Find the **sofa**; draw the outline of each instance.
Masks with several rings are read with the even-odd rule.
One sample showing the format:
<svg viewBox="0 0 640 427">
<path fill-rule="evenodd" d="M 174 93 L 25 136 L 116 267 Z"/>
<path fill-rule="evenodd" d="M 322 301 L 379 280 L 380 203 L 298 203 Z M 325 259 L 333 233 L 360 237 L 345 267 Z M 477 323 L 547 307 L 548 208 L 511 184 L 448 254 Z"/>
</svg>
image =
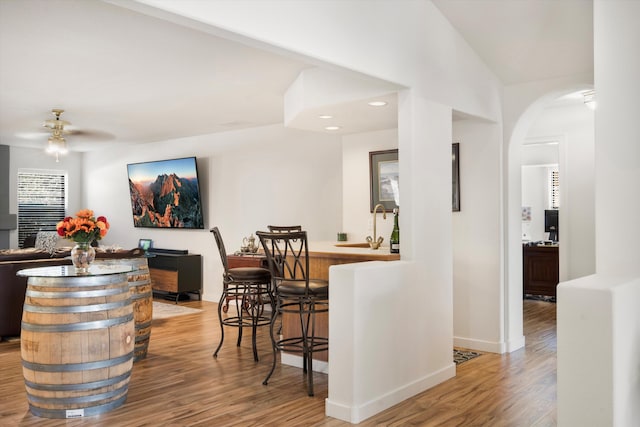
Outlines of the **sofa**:
<svg viewBox="0 0 640 427">
<path fill-rule="evenodd" d="M 10 337 L 16 337 L 20 335 L 22 314 L 27 282 L 27 277 L 17 276 L 17 272 L 24 269 L 49 266 L 72 265 L 69 256 L 73 243 L 63 239 L 59 239 L 55 232 L 39 232 L 35 239 L 31 239 L 36 246 L 19 249 L 12 249 L 0 250 L 0 340 Z M 96 258 L 129 258 L 143 255 L 145 253 L 138 249 L 127 251 L 120 250 L 116 251 L 107 251 L 98 247 L 96 251 Z"/>
<path fill-rule="evenodd" d="M 51 253 L 43 249 L 33 248 L 0 250 L 0 338 L 20 336 L 22 312 L 28 278 L 15 275 L 19 270 L 47 266 L 68 265 L 72 262 L 67 258 L 68 252 L 58 251 Z"/>
</svg>

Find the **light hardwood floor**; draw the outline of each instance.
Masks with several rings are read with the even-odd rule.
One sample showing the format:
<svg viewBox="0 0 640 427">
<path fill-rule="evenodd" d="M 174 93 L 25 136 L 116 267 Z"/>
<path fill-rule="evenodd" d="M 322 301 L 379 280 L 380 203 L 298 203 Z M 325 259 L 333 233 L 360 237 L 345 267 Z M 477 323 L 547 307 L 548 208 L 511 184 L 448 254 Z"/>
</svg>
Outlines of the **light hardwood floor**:
<svg viewBox="0 0 640 427">
<path fill-rule="evenodd" d="M 224 345 L 217 359 L 211 357 L 220 337 L 215 303 L 193 301 L 180 304 L 203 309 L 202 313 L 180 316 L 154 322 L 147 359 L 134 364 L 127 402 L 119 408 L 99 416 L 70 420 L 55 420 L 32 416 L 28 409 L 21 368 L 19 342 L 0 342 L 0 426 L 318 426 L 346 426 L 350 424 L 324 416 L 324 402 L 328 392 L 327 375 L 315 374 L 315 397 L 307 397 L 300 369 L 278 365 L 267 387 L 261 384 L 271 362 L 267 330 L 259 331 L 260 362 L 253 362 L 249 329 L 245 331 L 245 338 L 240 349 L 235 346 L 236 331 L 227 329 Z M 362 422 L 359 426 L 556 426 L 556 355 L 555 303 L 525 300 L 524 305 L 526 348 L 504 355 L 487 353 L 458 366 L 456 377 Z"/>
</svg>

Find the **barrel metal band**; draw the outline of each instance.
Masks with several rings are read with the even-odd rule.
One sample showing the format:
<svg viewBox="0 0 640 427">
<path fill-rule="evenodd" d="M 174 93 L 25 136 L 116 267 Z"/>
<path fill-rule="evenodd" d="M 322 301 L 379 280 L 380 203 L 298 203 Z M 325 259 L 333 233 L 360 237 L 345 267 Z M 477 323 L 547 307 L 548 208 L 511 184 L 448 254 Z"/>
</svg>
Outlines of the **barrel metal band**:
<svg viewBox="0 0 640 427">
<path fill-rule="evenodd" d="M 134 353 L 133 351 L 125 355 L 105 360 L 90 362 L 71 364 L 48 364 L 34 363 L 22 360 L 23 367 L 32 370 L 40 372 L 72 372 L 106 368 L 118 365 L 119 364 L 124 363 L 132 359 Z"/>
<path fill-rule="evenodd" d="M 131 376 L 131 371 L 127 371 L 126 373 L 110 378 L 98 381 L 74 384 L 39 384 L 25 379 L 25 385 L 33 390 L 54 391 L 76 391 L 96 389 L 102 387 L 110 386 L 127 379 Z"/>
<path fill-rule="evenodd" d="M 131 295 L 130 297 L 132 300 L 136 300 L 143 299 L 152 298 L 152 292 L 146 292 L 144 293 L 140 293 Z"/>
<path fill-rule="evenodd" d="M 146 328 L 150 328 L 152 324 L 152 321 L 148 321 L 150 322 L 138 323 L 136 324 L 136 328 L 137 330 L 141 330 Z"/>
<path fill-rule="evenodd" d="M 98 329 L 102 329 L 127 322 L 134 319 L 133 313 L 128 313 L 127 315 L 111 319 L 65 324 L 45 325 L 41 325 L 22 322 L 22 329 L 25 330 L 35 332 L 71 332 Z"/>
<path fill-rule="evenodd" d="M 143 280 L 131 281 L 131 280 L 128 282 L 130 287 L 134 286 L 150 284 L 150 282 L 149 278 L 147 278 Z"/>
<path fill-rule="evenodd" d="M 110 411 L 121 406 L 126 400 L 127 396 L 126 394 L 116 400 L 103 405 L 99 405 L 87 408 L 82 408 L 85 417 L 97 415 Z M 40 408 L 29 403 L 29 410 L 35 415 L 41 417 L 63 419 L 67 418 L 67 410 L 65 409 L 60 410 Z"/>
<path fill-rule="evenodd" d="M 58 306 L 37 306 L 24 303 L 24 311 L 30 312 L 58 314 L 59 313 L 84 313 L 102 311 L 120 308 L 129 305 L 131 301 L 127 300 L 123 300 L 109 303 L 88 305 Z"/>
<path fill-rule="evenodd" d="M 46 403 L 50 405 L 57 405 L 68 406 L 74 404 L 83 404 L 95 402 L 107 399 L 113 398 L 127 391 L 128 387 L 128 384 L 124 384 L 120 387 L 103 393 L 92 394 L 83 396 L 58 398 L 50 397 L 42 397 L 33 395 L 28 393 L 28 399 L 34 403 Z"/>
<path fill-rule="evenodd" d="M 62 286 L 67 287 L 76 287 L 85 288 L 95 286 L 102 286 L 122 283 L 126 284 L 126 273 L 118 273 L 120 274 L 93 276 L 73 276 L 65 277 L 63 286 L 59 278 L 55 277 L 45 277 L 33 276 L 29 277 L 28 284 L 36 286 L 50 287 L 54 287 L 58 288 Z"/>
<path fill-rule="evenodd" d="M 145 342 L 149 340 L 150 334 L 148 331 L 146 334 L 136 336 L 135 340 L 134 342 L 136 343 Z"/>
<path fill-rule="evenodd" d="M 28 288 L 25 295 L 29 297 L 55 299 L 76 298 L 85 298 L 94 297 L 111 296 L 129 292 L 128 291 L 128 286 L 122 286 L 115 288 L 102 289 L 94 290 L 87 290 L 70 292 L 60 291 L 38 291 Z"/>
</svg>

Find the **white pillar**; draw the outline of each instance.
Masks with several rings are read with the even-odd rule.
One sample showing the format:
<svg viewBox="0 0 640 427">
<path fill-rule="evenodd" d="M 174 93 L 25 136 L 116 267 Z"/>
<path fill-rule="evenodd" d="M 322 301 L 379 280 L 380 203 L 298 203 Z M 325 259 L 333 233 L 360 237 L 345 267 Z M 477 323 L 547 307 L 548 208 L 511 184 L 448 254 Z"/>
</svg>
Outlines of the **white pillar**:
<svg viewBox="0 0 640 427">
<path fill-rule="evenodd" d="M 640 24 L 640 2 L 624 0 L 596 0 L 594 4 L 594 75 L 597 105 L 595 116 L 596 224 L 596 272 L 601 273 L 640 275 L 640 78 Z"/>
<path fill-rule="evenodd" d="M 596 274 L 591 276 L 560 284 L 558 288 L 558 423 L 559 427 L 588 426 L 640 426 L 640 397 L 638 361 L 640 357 L 640 261 L 640 220 L 640 123 L 640 80 L 640 59 L 637 54 L 640 48 L 640 2 L 623 0 L 594 0 L 594 45 L 595 87 L 598 106 L 595 113 L 596 215 Z"/>
</svg>

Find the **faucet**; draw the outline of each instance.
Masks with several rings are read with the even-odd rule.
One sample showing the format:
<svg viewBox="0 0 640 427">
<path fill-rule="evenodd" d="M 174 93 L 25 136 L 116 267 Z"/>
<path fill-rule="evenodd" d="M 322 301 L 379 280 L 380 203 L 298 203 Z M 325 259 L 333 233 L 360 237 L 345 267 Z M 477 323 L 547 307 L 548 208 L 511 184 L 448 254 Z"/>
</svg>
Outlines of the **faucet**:
<svg viewBox="0 0 640 427">
<path fill-rule="evenodd" d="M 376 215 L 378 208 L 381 208 L 383 215 L 383 219 L 386 219 L 386 212 L 382 204 L 376 204 L 373 211 L 373 238 L 368 235 L 366 239 L 371 249 L 377 250 L 380 246 L 384 239 L 382 236 L 376 237 Z"/>
</svg>

